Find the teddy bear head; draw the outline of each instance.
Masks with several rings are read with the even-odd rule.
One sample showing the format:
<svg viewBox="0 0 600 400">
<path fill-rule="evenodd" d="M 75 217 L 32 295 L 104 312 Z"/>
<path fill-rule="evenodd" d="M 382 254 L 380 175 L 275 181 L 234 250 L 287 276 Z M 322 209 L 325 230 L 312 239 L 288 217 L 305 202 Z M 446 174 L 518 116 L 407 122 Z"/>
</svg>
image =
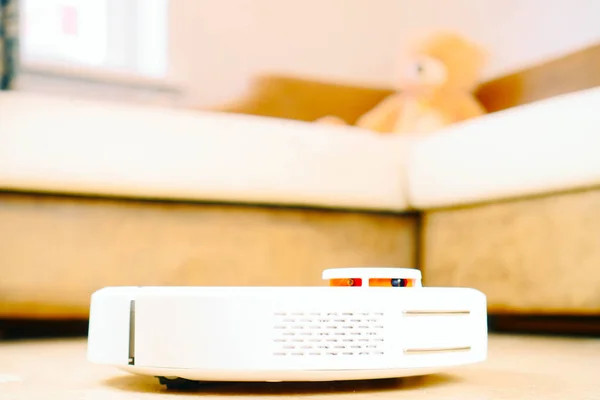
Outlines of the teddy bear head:
<svg viewBox="0 0 600 400">
<path fill-rule="evenodd" d="M 486 53 L 481 47 L 458 34 L 450 32 L 438 32 L 416 43 L 401 57 L 401 69 L 398 84 L 400 90 L 427 90 L 443 88 L 461 91 L 472 91 L 478 82 L 485 63 Z"/>
</svg>

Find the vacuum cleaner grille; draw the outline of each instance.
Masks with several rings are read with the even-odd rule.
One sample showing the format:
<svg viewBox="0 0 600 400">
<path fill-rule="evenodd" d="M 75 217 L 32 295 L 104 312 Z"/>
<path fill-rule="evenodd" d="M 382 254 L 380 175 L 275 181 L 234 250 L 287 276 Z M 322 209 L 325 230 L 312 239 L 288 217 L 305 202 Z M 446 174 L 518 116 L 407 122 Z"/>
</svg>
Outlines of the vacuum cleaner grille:
<svg viewBox="0 0 600 400">
<path fill-rule="evenodd" d="M 384 312 L 368 312 L 332 311 L 330 312 L 280 312 L 274 314 L 273 336 L 274 348 L 273 354 L 279 356 L 327 356 L 384 355 Z"/>
</svg>

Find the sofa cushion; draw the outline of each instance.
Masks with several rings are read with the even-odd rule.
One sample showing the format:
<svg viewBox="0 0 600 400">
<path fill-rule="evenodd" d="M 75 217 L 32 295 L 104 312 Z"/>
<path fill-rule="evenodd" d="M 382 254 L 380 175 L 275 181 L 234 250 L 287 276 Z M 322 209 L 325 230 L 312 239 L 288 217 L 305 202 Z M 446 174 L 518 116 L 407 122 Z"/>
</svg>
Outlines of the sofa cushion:
<svg viewBox="0 0 600 400">
<path fill-rule="evenodd" d="M 558 96 L 526 105 L 491 114 L 447 128 L 440 132 L 416 142 L 410 153 L 410 167 L 408 172 L 409 190 L 409 202 L 413 207 L 424 209 L 462 205 L 583 188 L 600 183 L 600 87 Z"/>
<path fill-rule="evenodd" d="M 410 138 L 380 136 L 353 127 L 331 126 L 274 118 L 108 103 L 38 95 L 13 91 L 0 93 L 0 185 L 2 189 L 127 197 L 235 202 L 401 211 L 407 209 L 406 186 L 406 155 Z"/>
</svg>

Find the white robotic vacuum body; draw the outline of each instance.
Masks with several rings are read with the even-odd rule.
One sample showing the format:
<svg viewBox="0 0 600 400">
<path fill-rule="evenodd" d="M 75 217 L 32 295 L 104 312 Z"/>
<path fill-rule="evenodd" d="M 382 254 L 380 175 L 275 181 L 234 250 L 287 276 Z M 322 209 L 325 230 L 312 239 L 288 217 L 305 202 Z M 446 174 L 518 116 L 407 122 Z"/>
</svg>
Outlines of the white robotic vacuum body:
<svg viewBox="0 0 600 400">
<path fill-rule="evenodd" d="M 88 358 L 91 362 L 109 365 L 134 373 L 159 377 L 164 380 L 215 381 L 319 381 L 388 378 L 428 374 L 485 360 L 487 355 L 487 309 L 485 296 L 475 289 L 421 287 L 420 271 L 395 268 L 326 269 L 322 277 L 330 282 L 329 287 L 107 287 L 92 294 L 88 343 Z"/>
</svg>

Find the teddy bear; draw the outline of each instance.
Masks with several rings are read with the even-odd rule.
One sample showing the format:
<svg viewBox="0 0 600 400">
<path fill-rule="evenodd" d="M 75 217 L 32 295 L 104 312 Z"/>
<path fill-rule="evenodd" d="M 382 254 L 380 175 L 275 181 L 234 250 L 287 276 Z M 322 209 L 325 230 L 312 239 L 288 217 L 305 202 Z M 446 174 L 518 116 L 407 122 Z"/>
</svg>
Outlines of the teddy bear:
<svg viewBox="0 0 600 400">
<path fill-rule="evenodd" d="M 401 59 L 402 66 L 394 93 L 385 98 L 373 108 L 358 118 L 355 126 L 384 134 L 406 134 L 417 135 L 431 133 L 451 124 L 484 115 L 485 110 L 473 94 L 486 60 L 486 52 L 475 43 L 458 34 L 450 32 L 437 32 L 421 41 L 407 51 Z M 316 122 L 328 124 L 347 124 L 342 120 L 333 116 L 326 116 Z"/>
</svg>

